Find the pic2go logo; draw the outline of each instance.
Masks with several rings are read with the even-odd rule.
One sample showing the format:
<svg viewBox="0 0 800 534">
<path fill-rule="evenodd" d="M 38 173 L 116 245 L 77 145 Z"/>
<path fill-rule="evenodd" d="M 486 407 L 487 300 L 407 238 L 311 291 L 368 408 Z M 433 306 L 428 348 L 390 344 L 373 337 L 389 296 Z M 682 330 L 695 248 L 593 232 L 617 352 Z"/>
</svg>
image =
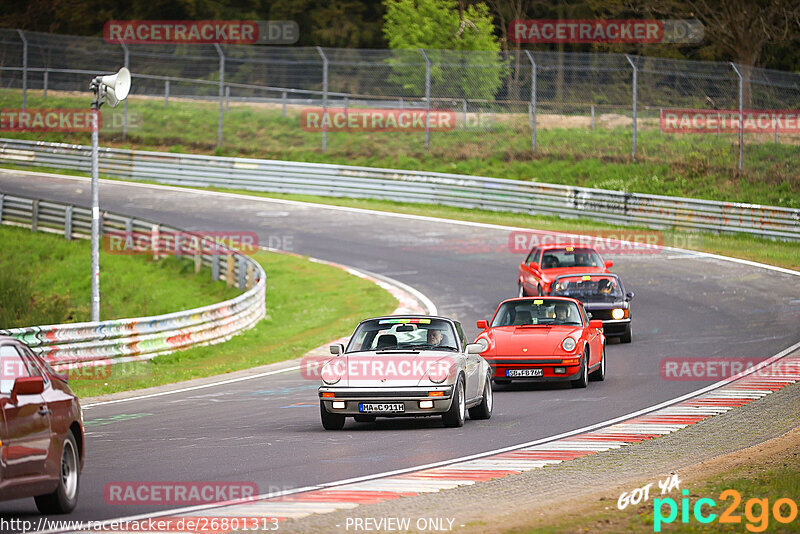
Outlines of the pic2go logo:
<svg viewBox="0 0 800 534">
<path fill-rule="evenodd" d="M 653 502 L 654 510 L 654 532 L 661 532 L 663 524 L 669 524 L 675 521 L 680 510 L 682 524 L 690 523 L 690 511 L 697 522 L 704 524 L 712 523 L 718 516 L 711 511 L 718 505 L 713 499 L 707 498 L 698 499 L 692 507 L 688 497 L 689 491 L 684 489 L 680 507 L 673 498 L 655 498 Z M 745 503 L 744 514 L 747 521 L 745 525 L 746 529 L 751 532 L 763 532 L 769 527 L 770 511 L 775 520 L 782 524 L 792 523 L 798 517 L 798 507 L 796 502 L 789 498 L 781 498 L 776 500 L 770 509 L 768 498 L 751 498 Z M 719 499 L 725 501 L 732 499 L 732 503 L 719 515 L 718 524 L 742 524 L 742 518 L 736 511 L 741 503 L 742 497 L 738 490 L 728 489 L 720 492 Z M 668 511 L 665 517 L 665 506 Z"/>
</svg>

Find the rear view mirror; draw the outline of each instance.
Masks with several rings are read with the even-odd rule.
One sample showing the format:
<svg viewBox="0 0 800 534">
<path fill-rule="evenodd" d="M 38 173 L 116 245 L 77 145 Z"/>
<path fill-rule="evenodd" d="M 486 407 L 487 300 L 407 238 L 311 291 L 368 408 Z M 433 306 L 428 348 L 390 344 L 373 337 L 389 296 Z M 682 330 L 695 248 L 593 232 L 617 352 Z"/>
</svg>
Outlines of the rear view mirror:
<svg viewBox="0 0 800 534">
<path fill-rule="evenodd" d="M 412 332 L 415 330 L 414 326 L 410 325 L 398 325 L 396 328 L 396 332 Z"/>
<path fill-rule="evenodd" d="M 602 320 L 590 320 L 588 325 L 590 329 L 601 329 L 603 328 L 603 324 Z"/>
<path fill-rule="evenodd" d="M 335 344 L 330 345 L 330 353 L 333 355 L 339 355 L 344 353 L 344 348 L 343 344 L 339 343 Z"/>
<path fill-rule="evenodd" d="M 477 328 L 484 330 L 485 330 L 488 328 L 488 324 L 486 320 L 478 320 L 476 324 L 477 324 Z"/>
<path fill-rule="evenodd" d="M 605 264 L 605 268 L 610 268 L 614 265 L 613 261 L 605 261 L 604 266 Z"/>
<path fill-rule="evenodd" d="M 626 294 L 626 300 L 630 301 L 631 300 L 634 298 L 634 292 L 629 292 L 627 293 Z"/>
</svg>

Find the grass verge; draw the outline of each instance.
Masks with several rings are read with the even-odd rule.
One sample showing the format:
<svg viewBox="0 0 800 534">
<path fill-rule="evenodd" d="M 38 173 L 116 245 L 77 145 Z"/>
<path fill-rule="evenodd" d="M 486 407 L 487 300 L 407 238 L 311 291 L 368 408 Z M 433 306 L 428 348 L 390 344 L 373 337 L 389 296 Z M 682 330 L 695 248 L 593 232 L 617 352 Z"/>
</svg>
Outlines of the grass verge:
<svg viewBox="0 0 800 534">
<path fill-rule="evenodd" d="M 91 310 L 90 245 L 88 240 L 67 241 L 61 236 L 44 233 L 33 233 L 27 229 L 5 225 L 0 228 L 0 328 L 90 321 Z M 192 264 L 170 257 L 154 263 L 150 257 L 108 254 L 100 252 L 101 319 L 150 316 L 203 306 L 235 297 L 240 292 L 223 284 L 213 282 L 207 269 L 196 274 Z"/>
<path fill-rule="evenodd" d="M 326 152 L 321 151 L 321 133 L 301 129 L 300 106 L 290 107 L 285 118 L 279 106 L 267 104 L 233 104 L 225 114 L 223 129 L 224 145 L 216 147 L 218 104 L 171 99 L 166 109 L 161 99 L 132 96 L 129 100 L 130 125 L 126 141 L 121 140 L 121 110 L 104 110 L 104 125 L 115 127 L 101 131 L 101 145 L 146 150 L 198 153 L 434 171 L 594 187 L 635 192 L 800 207 L 800 173 L 793 163 L 800 153 L 797 136 L 785 136 L 776 144 L 770 135 L 746 134 L 744 171 L 737 171 L 738 135 L 660 134 L 651 117 L 640 123 L 636 159 L 631 156 L 632 137 L 630 124 L 611 124 L 594 130 L 582 127 L 564 128 L 571 118 L 558 115 L 541 115 L 535 154 L 530 151 L 531 131 L 526 113 L 477 116 L 490 118 L 479 128 L 460 126 L 449 132 L 432 132 L 430 150 L 425 149 L 425 132 L 328 132 Z M 38 91 L 28 91 L 29 108 L 88 108 L 90 96 L 51 92 L 45 100 Z M 8 137 L 88 144 L 87 133 L 2 133 Z M 0 108 L 19 108 L 21 92 L 0 89 Z"/>
<path fill-rule="evenodd" d="M 221 344 L 194 348 L 157 357 L 151 361 L 116 364 L 110 370 L 110 375 L 70 380 L 70 385 L 80 397 L 95 396 L 121 391 L 138 389 L 231 372 L 298 357 L 310 350 L 331 340 L 351 333 L 355 325 L 365 317 L 391 313 L 397 303 L 389 293 L 374 284 L 335 267 L 310 262 L 305 258 L 280 254 L 259 252 L 253 256 L 264 268 L 267 274 L 267 317 L 255 327 Z"/>
</svg>

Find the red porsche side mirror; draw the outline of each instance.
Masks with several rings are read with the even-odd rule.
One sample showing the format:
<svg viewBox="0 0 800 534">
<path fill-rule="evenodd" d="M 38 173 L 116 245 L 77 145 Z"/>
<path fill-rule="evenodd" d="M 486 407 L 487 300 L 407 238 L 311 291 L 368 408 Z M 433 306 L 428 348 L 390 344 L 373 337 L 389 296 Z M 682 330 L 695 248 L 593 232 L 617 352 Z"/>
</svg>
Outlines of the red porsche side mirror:
<svg viewBox="0 0 800 534">
<path fill-rule="evenodd" d="M 529 265 L 530 269 L 534 270 L 538 270 L 539 268 L 539 264 L 536 262 L 530 262 Z"/>
<path fill-rule="evenodd" d="M 601 329 L 603 328 L 603 324 L 602 320 L 590 320 L 588 326 L 591 329 Z"/>
<path fill-rule="evenodd" d="M 488 329 L 488 324 L 486 320 L 478 320 L 477 323 L 477 327 L 480 329 L 484 330 Z"/>
<path fill-rule="evenodd" d="M 605 261 L 605 263 L 604 264 L 607 269 L 612 267 L 613 265 L 613 261 Z"/>
</svg>

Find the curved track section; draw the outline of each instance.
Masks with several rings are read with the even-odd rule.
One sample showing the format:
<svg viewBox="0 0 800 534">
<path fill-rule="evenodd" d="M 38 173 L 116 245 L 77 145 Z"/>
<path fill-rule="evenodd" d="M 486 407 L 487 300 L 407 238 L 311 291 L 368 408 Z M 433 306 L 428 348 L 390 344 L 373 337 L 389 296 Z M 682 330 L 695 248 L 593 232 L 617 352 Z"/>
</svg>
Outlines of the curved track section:
<svg viewBox="0 0 800 534">
<path fill-rule="evenodd" d="M 663 381 L 658 373 L 661 358 L 686 356 L 767 358 L 800 340 L 800 285 L 792 274 L 696 254 L 665 250 L 662 254 L 609 256 L 630 290 L 636 291 L 633 344 L 608 346 L 609 378 L 582 391 L 560 386 L 519 385 L 496 392 L 494 417 L 488 421 L 470 421 L 461 429 L 444 429 L 438 420 L 390 420 L 369 424 L 348 423 L 343 432 L 324 432 L 319 424 L 315 384 L 302 379 L 297 372 L 271 374 L 262 378 L 142 400 L 99 406 L 87 410 L 88 452 L 81 499 L 73 519 L 97 519 L 134 515 L 161 509 L 155 505 L 108 506 L 102 496 L 107 482 L 141 480 L 245 480 L 257 482 L 261 493 L 315 485 L 446 460 L 549 437 L 646 408 L 696 390 L 712 382 Z M 102 182 L 100 192 L 103 209 L 149 218 L 191 230 L 248 230 L 257 232 L 263 244 L 288 237 L 294 251 L 395 278 L 422 291 L 436 303 L 440 313 L 463 321 L 469 335 L 476 335 L 475 320 L 489 317 L 499 301 L 514 295 L 516 268 L 521 258 L 507 250 L 508 228 L 140 184 Z M 90 201 L 88 180 L 27 173 L 0 174 L 1 191 L 86 205 Z M 2 510 L 15 516 L 35 513 L 31 499 L 3 504 Z"/>
</svg>

